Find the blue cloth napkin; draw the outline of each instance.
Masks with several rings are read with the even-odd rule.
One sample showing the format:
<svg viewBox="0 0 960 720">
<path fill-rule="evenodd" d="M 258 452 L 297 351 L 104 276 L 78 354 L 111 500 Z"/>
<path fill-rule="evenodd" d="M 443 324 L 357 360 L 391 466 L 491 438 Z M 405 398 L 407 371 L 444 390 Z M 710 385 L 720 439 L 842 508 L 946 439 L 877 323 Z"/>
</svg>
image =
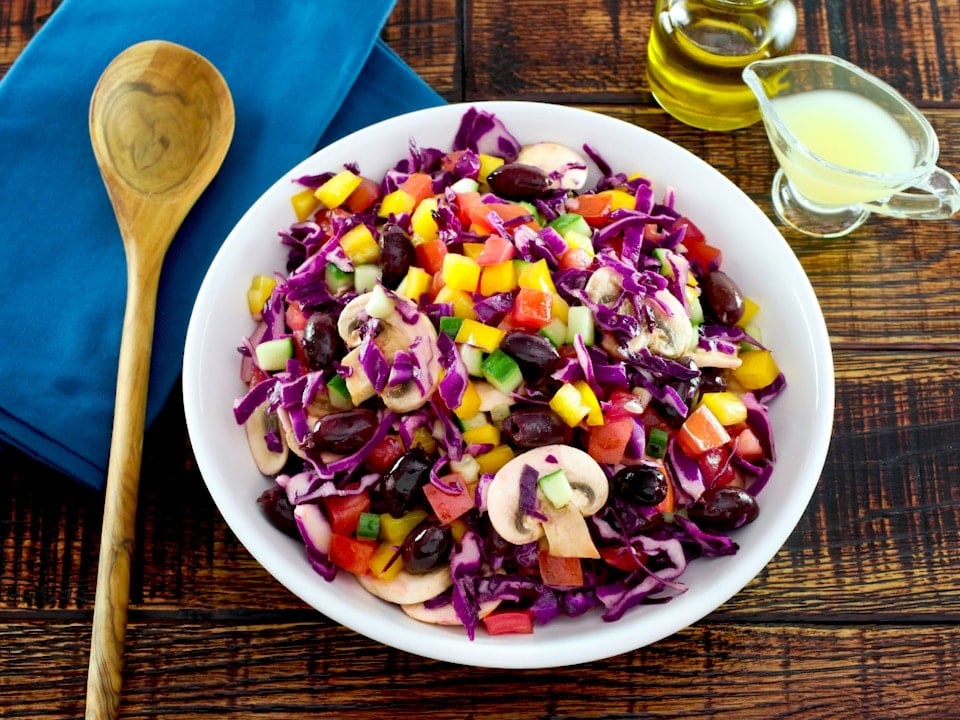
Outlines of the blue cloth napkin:
<svg viewBox="0 0 960 720">
<path fill-rule="evenodd" d="M 163 39 L 184 45 L 207 57 L 226 77 L 236 108 L 236 132 L 224 166 L 186 220 L 166 257 L 159 293 L 147 412 L 148 423 L 156 417 L 179 378 L 187 323 L 201 281 L 220 244 L 245 211 L 277 178 L 319 146 L 386 117 L 444 102 L 378 38 L 394 0 L 312 0 L 205 2 L 182 0 L 65 0 L 0 82 L 0 215 L 4 229 L 0 252 L 3 299 L 0 303 L 0 438 L 61 471 L 98 489 L 104 485 L 109 451 L 121 327 L 126 291 L 125 262 L 120 236 L 88 139 L 88 110 L 91 93 L 105 66 L 126 47 L 147 39 Z"/>
</svg>

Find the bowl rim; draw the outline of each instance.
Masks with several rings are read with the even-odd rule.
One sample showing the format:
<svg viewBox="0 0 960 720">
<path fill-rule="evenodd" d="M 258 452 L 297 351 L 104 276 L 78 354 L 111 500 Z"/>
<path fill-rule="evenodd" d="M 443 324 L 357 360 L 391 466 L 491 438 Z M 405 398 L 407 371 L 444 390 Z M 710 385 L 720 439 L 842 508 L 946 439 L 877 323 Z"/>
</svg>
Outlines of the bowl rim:
<svg viewBox="0 0 960 720">
<path fill-rule="evenodd" d="M 834 373 L 829 338 L 822 312 L 806 273 L 783 236 L 748 196 L 715 168 L 667 138 L 623 120 L 584 109 L 531 101 L 477 101 L 451 104 L 408 113 L 368 126 L 315 152 L 284 173 L 255 201 L 228 235 L 207 271 L 189 322 L 183 358 L 183 400 L 187 425 L 198 467 L 217 508 L 232 531 L 256 561 L 297 597 L 334 621 L 382 644 L 436 660 L 483 667 L 527 669 L 566 666 L 604 659 L 657 642 L 704 618 L 742 589 L 763 570 L 794 530 L 818 485 L 832 433 L 834 405 Z M 210 311 L 223 291 L 223 269 L 242 245 L 248 226 L 290 195 L 290 179 L 329 168 L 333 162 L 349 162 L 355 148 L 381 137 L 399 145 L 393 157 L 383 159 L 386 167 L 400 157 L 403 149 L 400 139 L 416 138 L 421 147 L 440 145 L 435 141 L 425 142 L 417 129 L 437 125 L 452 136 L 465 109 L 481 109 L 503 118 L 506 126 L 524 125 L 547 113 L 554 127 L 589 127 L 608 143 L 607 133 L 628 138 L 630 143 L 665 151 L 671 160 L 694 172 L 695 178 L 721 188 L 749 225 L 776 247 L 777 260 L 794 282 L 787 297 L 804 310 L 798 331 L 810 348 L 811 407 L 816 411 L 805 431 L 807 451 L 796 470 L 789 506 L 781 508 L 776 525 L 765 530 L 766 545 L 742 547 L 736 556 L 693 562 L 683 577 L 700 563 L 737 559 L 733 570 L 712 578 L 707 594 L 697 587 L 695 602 L 689 592 L 636 617 L 638 607 L 617 623 L 601 623 L 597 611 L 579 618 L 563 618 L 543 626 L 530 636 L 488 636 L 480 630 L 471 642 L 461 628 L 442 628 L 407 619 L 394 607 L 360 616 L 350 596 L 324 590 L 301 554 L 286 551 L 298 543 L 284 538 L 265 521 L 252 527 L 248 521 L 250 507 L 243 507 L 219 472 L 221 449 L 207 441 L 205 423 L 230 410 L 205 403 L 206 381 L 216 363 L 204 354 L 218 322 Z M 341 580 L 332 583 L 319 580 L 332 590 Z M 250 506 L 255 505 L 255 497 L 242 500 Z M 529 142 L 546 138 L 525 138 Z"/>
</svg>

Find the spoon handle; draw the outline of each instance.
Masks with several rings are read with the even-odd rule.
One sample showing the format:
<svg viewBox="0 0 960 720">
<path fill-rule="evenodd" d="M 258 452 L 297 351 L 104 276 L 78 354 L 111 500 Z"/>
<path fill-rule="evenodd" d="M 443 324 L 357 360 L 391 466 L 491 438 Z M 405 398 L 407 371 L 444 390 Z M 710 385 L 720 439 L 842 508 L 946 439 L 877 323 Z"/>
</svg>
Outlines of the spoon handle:
<svg viewBox="0 0 960 720">
<path fill-rule="evenodd" d="M 107 720 L 117 717 L 122 683 L 123 654 L 130 586 L 130 570 L 135 538 L 135 526 L 152 341 L 160 269 L 144 272 L 128 249 L 127 299 L 124 316 L 119 358 L 114 419 L 106 488 L 88 674 L 86 705 L 86 720 Z"/>
</svg>

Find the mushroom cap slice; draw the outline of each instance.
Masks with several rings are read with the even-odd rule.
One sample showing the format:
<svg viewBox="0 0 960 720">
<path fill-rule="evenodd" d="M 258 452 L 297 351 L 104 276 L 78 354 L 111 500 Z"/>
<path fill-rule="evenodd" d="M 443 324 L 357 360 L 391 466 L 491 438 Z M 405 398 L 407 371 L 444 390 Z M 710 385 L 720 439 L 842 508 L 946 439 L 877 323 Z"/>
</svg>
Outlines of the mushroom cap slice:
<svg viewBox="0 0 960 720">
<path fill-rule="evenodd" d="M 516 159 L 516 163 L 535 166 L 547 173 L 551 188 L 559 190 L 579 190 L 585 186 L 588 178 L 588 172 L 585 158 L 576 151 L 569 147 L 559 143 L 546 141 L 528 145 L 522 147 Z"/>
<path fill-rule="evenodd" d="M 370 593 L 386 601 L 401 605 L 410 605 L 424 602 L 442 593 L 452 585 L 453 581 L 449 566 L 444 565 L 422 574 L 415 574 L 402 570 L 392 579 L 387 581 L 368 575 L 359 575 L 355 576 L 359 584 Z"/>
<path fill-rule="evenodd" d="M 245 429 L 252 456 L 257 467 L 264 476 L 272 477 L 281 471 L 285 465 L 289 456 L 289 449 L 286 434 L 277 413 L 268 410 L 268 403 L 265 402 L 256 408 L 245 423 Z M 267 446 L 266 435 L 271 431 L 276 433 L 281 445 L 281 451 L 275 451 Z"/>
<path fill-rule="evenodd" d="M 401 609 L 410 617 L 419 621 L 434 624 L 448 626 L 462 626 L 462 622 L 451 604 L 447 604 L 436 608 L 427 608 L 423 602 L 413 604 L 401 605 Z M 493 600 L 480 603 L 478 615 L 481 619 L 489 614 L 499 606 L 501 600 Z"/>
<path fill-rule="evenodd" d="M 553 444 L 529 450 L 511 459 L 496 473 L 487 490 L 486 507 L 491 523 L 498 534 L 510 543 L 521 545 L 537 540 L 545 534 L 541 520 L 525 515 L 520 506 L 520 479 L 524 466 L 530 466 L 541 476 L 562 467 L 573 491 L 573 497 L 569 504 L 577 509 L 580 516 L 589 516 L 596 512 L 606 503 L 609 492 L 608 480 L 602 468 L 592 457 L 582 450 L 568 445 Z M 538 491 L 541 509 L 547 517 L 550 503 Z"/>
</svg>

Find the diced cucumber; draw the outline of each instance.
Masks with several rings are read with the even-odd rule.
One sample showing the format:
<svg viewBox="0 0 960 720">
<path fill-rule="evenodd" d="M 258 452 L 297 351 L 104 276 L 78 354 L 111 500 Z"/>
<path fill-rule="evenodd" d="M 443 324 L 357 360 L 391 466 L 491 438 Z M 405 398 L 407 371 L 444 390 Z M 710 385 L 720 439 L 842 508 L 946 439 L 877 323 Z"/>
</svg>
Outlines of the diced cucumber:
<svg viewBox="0 0 960 720">
<path fill-rule="evenodd" d="M 560 468 L 542 476 L 538 480 L 538 485 L 540 489 L 553 506 L 559 509 L 567 505 L 573 499 L 573 491 L 568 479 L 563 469 Z"/>
<path fill-rule="evenodd" d="M 567 324 L 558 318 L 554 316 L 549 323 L 538 331 L 539 333 L 548 339 L 554 346 L 558 348 L 566 342 L 567 330 Z"/>
<path fill-rule="evenodd" d="M 459 179 L 450 185 L 450 189 L 455 193 L 460 194 L 470 192 L 476 192 L 479 188 L 479 183 L 475 180 L 469 177 L 465 177 Z"/>
<path fill-rule="evenodd" d="M 652 254 L 660 263 L 660 274 L 671 279 L 674 275 L 673 268 L 669 261 L 669 251 L 664 248 L 654 248 Z"/>
<path fill-rule="evenodd" d="M 342 410 L 352 409 L 354 405 L 347 387 L 346 381 L 341 375 L 334 375 L 327 383 L 327 390 L 329 399 L 332 406 L 337 409 Z"/>
<path fill-rule="evenodd" d="M 461 431 L 464 432 L 487 424 L 489 420 L 485 412 L 478 412 L 474 415 L 465 419 L 456 417 L 456 421 Z"/>
<path fill-rule="evenodd" d="M 518 204 L 527 209 L 534 219 L 539 225 L 543 225 L 543 218 L 538 208 L 532 203 L 528 201 L 520 201 Z"/>
<path fill-rule="evenodd" d="M 378 264 L 374 263 L 364 263 L 356 266 L 354 273 L 354 287 L 357 293 L 361 294 L 373 290 L 382 276 L 382 270 Z"/>
<path fill-rule="evenodd" d="M 694 288 L 687 286 L 685 289 L 685 294 L 689 310 L 691 325 L 698 326 L 704 322 L 704 316 L 699 294 Z"/>
<path fill-rule="evenodd" d="M 440 331 L 445 333 L 452 338 L 455 338 L 463 322 L 463 318 L 454 316 L 442 316 L 439 320 L 439 327 Z"/>
<path fill-rule="evenodd" d="M 585 250 L 592 256 L 596 253 L 591 236 L 585 235 L 575 231 L 569 231 L 561 236 L 569 247 Z"/>
<path fill-rule="evenodd" d="M 325 269 L 325 281 L 328 288 L 332 295 L 338 296 L 348 291 L 353 287 L 354 279 L 354 273 L 345 271 L 332 263 L 327 263 Z"/>
<path fill-rule="evenodd" d="M 489 412 L 491 422 L 498 425 L 502 423 L 511 413 L 511 406 L 508 404 L 501 404 L 492 408 Z"/>
<path fill-rule="evenodd" d="M 459 349 L 461 358 L 467 369 L 468 374 L 475 377 L 483 377 L 482 364 L 485 355 L 482 350 L 476 346 L 465 344 L 460 344 Z"/>
<path fill-rule="evenodd" d="M 376 513 L 366 512 L 361 512 L 358 519 L 356 534 L 359 539 L 374 540 L 378 539 L 380 530 L 380 515 Z"/>
<path fill-rule="evenodd" d="M 590 237 L 592 233 L 590 226 L 582 216 L 576 213 L 566 213 L 558 216 L 548 224 L 566 239 L 567 232 L 575 232 L 582 236 Z"/>
<path fill-rule="evenodd" d="M 509 393 L 516 389 L 523 381 L 523 377 L 519 367 L 515 360 L 502 350 L 497 348 L 484 359 L 481 365 L 481 370 L 484 377 L 489 383 L 502 392 Z"/>
<path fill-rule="evenodd" d="M 572 344 L 577 334 L 581 336 L 584 344 L 588 346 L 593 345 L 595 341 L 595 327 L 591 310 L 585 306 L 576 305 L 569 308 L 565 340 L 567 344 Z"/>
<path fill-rule="evenodd" d="M 288 359 L 293 358 L 293 342 L 291 337 L 285 337 L 262 342 L 256 346 L 255 350 L 257 365 L 263 370 L 268 372 L 284 370 Z"/>
</svg>

